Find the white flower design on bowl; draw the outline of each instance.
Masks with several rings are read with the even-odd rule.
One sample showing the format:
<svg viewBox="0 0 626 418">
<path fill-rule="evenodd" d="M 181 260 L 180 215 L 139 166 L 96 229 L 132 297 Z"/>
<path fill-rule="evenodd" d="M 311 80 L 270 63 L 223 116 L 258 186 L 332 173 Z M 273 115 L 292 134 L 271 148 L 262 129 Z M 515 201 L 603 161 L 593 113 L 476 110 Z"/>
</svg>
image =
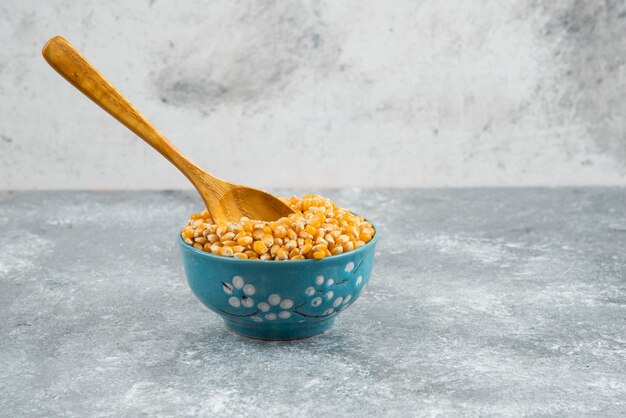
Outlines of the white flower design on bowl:
<svg viewBox="0 0 626 418">
<path fill-rule="evenodd" d="M 264 320 L 271 321 L 279 319 L 285 320 L 291 317 L 292 313 L 291 309 L 293 308 L 294 304 L 293 300 L 287 298 L 283 299 L 279 294 L 271 294 L 267 301 L 261 302 L 257 305 L 259 312 L 259 316 L 253 316 L 252 320 L 256 322 L 260 322 Z"/>
<path fill-rule="evenodd" d="M 352 294 L 346 294 L 342 285 L 350 280 L 346 278 L 338 281 L 332 278 L 326 279 L 324 276 L 320 275 L 315 278 L 314 285 L 308 286 L 304 292 L 309 299 L 304 306 L 304 308 L 315 309 L 321 306 L 325 306 L 332 305 L 319 314 L 307 313 L 297 310 L 295 312 L 301 315 L 311 317 L 324 317 L 329 316 L 345 308 L 350 302 L 352 298 Z M 354 263 L 350 262 L 345 267 L 345 272 L 352 272 L 354 269 Z M 362 278 L 359 276 L 356 282 L 356 286 L 360 286 Z M 296 308 L 299 308 L 303 305 L 300 305 Z"/>
<path fill-rule="evenodd" d="M 239 308 L 243 306 L 245 308 L 252 308 L 255 302 L 252 297 L 256 292 L 255 287 L 251 284 L 246 284 L 244 279 L 240 276 L 236 275 L 232 279 L 232 283 L 226 282 L 222 282 L 223 291 L 230 296 L 228 299 L 228 304 L 234 308 Z"/>
<path fill-rule="evenodd" d="M 244 278 L 238 275 L 233 276 L 230 282 L 222 281 L 222 288 L 228 298 L 227 302 L 232 308 L 245 310 L 241 313 L 229 312 L 219 309 L 226 314 L 241 317 L 248 317 L 255 322 L 287 320 L 295 315 L 306 318 L 321 318 L 333 315 L 346 308 L 351 302 L 354 296 L 350 293 L 351 288 L 343 284 L 353 281 L 357 296 L 364 279 L 360 274 L 355 280 L 361 263 L 355 268 L 354 262 L 348 262 L 345 267 L 341 278 L 336 280 L 331 277 L 326 278 L 322 275 L 316 276 L 312 285 L 304 288 L 305 301 L 299 302 L 296 307 L 293 299 L 285 298 L 277 293 L 270 294 L 265 301 L 256 303 L 252 296 L 256 294 L 256 289 L 254 285 L 245 282 Z"/>
</svg>

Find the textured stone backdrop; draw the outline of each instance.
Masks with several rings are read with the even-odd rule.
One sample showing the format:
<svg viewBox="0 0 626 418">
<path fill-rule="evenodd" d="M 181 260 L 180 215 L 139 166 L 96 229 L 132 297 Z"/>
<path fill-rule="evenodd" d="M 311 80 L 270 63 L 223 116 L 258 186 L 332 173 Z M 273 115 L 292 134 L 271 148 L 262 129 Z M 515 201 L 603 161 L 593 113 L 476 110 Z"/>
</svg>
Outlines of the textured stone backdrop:
<svg viewBox="0 0 626 418">
<path fill-rule="evenodd" d="M 463 1 L 441 0 L 257 1 L 43 1 L 6 0 L 0 3 L 0 128 L 0 189 L 97 188 L 188 188 L 187 180 L 163 159 L 63 81 L 42 60 L 39 51 L 49 37 L 60 34 L 68 38 L 178 146 L 204 168 L 224 178 L 262 187 L 426 186 L 626 184 L 626 141 L 623 122 L 626 111 L 626 4 L 621 1 Z"/>
</svg>

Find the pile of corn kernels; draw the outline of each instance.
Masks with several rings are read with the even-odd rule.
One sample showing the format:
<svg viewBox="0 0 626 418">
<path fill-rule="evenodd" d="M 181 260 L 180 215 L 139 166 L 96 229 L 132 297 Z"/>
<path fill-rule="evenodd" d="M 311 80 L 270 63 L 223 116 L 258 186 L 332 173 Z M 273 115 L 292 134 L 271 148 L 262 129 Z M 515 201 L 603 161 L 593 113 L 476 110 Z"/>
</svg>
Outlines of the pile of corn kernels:
<svg viewBox="0 0 626 418">
<path fill-rule="evenodd" d="M 253 220 L 243 217 L 239 223 L 215 224 L 207 211 L 192 215 L 180 232 L 184 241 L 195 248 L 218 255 L 246 259 L 275 260 L 291 260 L 320 259 L 353 250 L 364 245 L 372 239 L 375 233 L 373 226 L 362 217 L 354 214 L 347 209 L 339 208 L 330 200 L 318 195 L 306 195 L 301 198 L 294 196 L 286 200 L 295 212 L 274 222 L 265 222 Z"/>
</svg>

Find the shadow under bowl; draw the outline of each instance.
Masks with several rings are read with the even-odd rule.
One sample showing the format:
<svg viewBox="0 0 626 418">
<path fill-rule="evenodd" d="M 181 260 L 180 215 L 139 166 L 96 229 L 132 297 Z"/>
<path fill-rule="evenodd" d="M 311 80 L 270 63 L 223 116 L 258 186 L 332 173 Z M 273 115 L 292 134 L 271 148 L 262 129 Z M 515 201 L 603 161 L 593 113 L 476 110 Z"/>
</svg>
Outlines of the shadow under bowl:
<svg viewBox="0 0 626 418">
<path fill-rule="evenodd" d="M 378 238 L 377 233 L 371 241 L 356 250 L 318 260 L 276 261 L 249 260 L 220 256 L 198 250 L 187 244 L 178 236 L 187 280 L 195 296 L 207 307 L 221 316 L 230 330 L 246 337 L 267 340 L 290 340 L 308 337 L 324 332 L 331 327 L 337 315 L 351 305 L 359 296 L 370 277 L 374 263 L 375 246 Z"/>
</svg>

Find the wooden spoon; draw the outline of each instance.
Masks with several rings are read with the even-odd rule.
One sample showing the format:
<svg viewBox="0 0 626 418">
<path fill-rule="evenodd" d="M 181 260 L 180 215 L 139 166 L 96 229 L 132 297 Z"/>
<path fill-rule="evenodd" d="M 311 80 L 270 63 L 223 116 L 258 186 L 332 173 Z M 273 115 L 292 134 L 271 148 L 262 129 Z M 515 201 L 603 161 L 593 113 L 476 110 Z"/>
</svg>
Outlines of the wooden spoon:
<svg viewBox="0 0 626 418">
<path fill-rule="evenodd" d="M 294 212 L 287 204 L 278 198 L 260 190 L 222 180 L 204 171 L 190 161 L 159 132 L 119 91 L 64 38 L 57 36 L 48 41 L 42 51 L 43 56 L 52 67 L 70 83 L 165 157 L 187 177 L 198 191 L 215 221 L 239 221 L 242 216 L 265 221 L 273 221 Z"/>
</svg>

